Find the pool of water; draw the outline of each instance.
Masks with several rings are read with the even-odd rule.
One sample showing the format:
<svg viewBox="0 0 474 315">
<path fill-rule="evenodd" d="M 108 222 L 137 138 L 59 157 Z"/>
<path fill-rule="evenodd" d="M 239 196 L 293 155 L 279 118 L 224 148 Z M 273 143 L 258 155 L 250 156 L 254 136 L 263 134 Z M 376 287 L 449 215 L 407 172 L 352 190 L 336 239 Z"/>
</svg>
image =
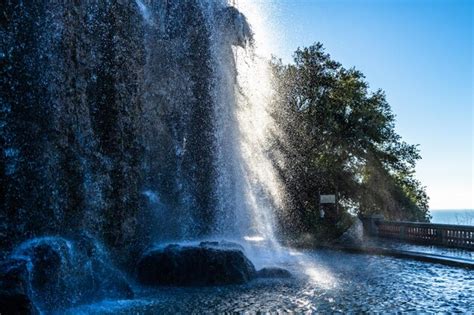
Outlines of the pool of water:
<svg viewBox="0 0 474 315">
<path fill-rule="evenodd" d="M 244 285 L 190 288 L 163 287 L 159 288 L 137 288 L 135 300 L 105 301 L 68 310 L 68 314 L 150 314 L 167 313 L 248 312 L 357 312 L 361 311 L 378 312 L 408 311 L 419 312 L 467 312 L 474 311 L 474 271 L 441 265 L 387 257 L 353 254 L 329 250 L 295 252 L 291 251 L 276 260 L 279 266 L 283 265 L 295 275 L 294 279 L 279 280 L 273 279 L 258 279 Z"/>
</svg>

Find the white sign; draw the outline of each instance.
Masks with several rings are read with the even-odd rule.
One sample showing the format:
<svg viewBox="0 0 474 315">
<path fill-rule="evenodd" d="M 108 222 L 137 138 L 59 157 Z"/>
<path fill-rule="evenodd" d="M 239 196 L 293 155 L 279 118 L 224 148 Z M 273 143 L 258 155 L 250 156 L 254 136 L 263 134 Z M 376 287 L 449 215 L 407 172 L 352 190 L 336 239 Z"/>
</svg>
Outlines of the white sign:
<svg viewBox="0 0 474 315">
<path fill-rule="evenodd" d="M 320 195 L 320 203 L 323 204 L 335 204 L 336 200 L 335 195 Z"/>
</svg>

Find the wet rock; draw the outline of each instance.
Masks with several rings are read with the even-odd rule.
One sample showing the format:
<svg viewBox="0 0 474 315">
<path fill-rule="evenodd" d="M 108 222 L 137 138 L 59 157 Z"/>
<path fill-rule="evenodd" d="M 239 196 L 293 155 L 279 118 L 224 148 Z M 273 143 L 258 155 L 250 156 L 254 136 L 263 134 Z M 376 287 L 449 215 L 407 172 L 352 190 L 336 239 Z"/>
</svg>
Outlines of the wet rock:
<svg viewBox="0 0 474 315">
<path fill-rule="evenodd" d="M 235 249 L 239 250 L 243 252 L 245 251 L 244 247 L 243 246 L 239 244 L 234 242 L 228 241 L 222 240 L 224 241 L 204 241 L 199 244 L 199 246 L 208 247 L 220 248 Z"/>
<path fill-rule="evenodd" d="M 137 266 L 137 275 L 140 282 L 147 285 L 175 285 L 179 286 L 208 285 L 241 284 L 251 280 L 255 275 L 256 271 L 254 266 L 248 258 L 244 255 L 243 251 L 237 248 L 230 248 L 225 246 L 219 247 L 219 243 L 212 243 L 206 242 L 196 246 L 182 246 L 174 244 L 163 248 L 151 250 L 142 257 Z"/>
<path fill-rule="evenodd" d="M 31 300 L 28 293 L 28 278 L 27 261 L 23 260 L 10 260 L 0 264 L 0 314 L 39 314 L 38 310 Z"/>
<path fill-rule="evenodd" d="M 105 249 L 91 237 L 87 235 L 81 235 L 76 241 L 76 255 L 81 262 L 83 270 L 88 270 L 89 276 L 85 278 L 84 286 L 91 288 L 90 300 L 98 300 L 106 298 L 129 299 L 134 297 L 133 291 L 128 281 L 122 272 L 113 267 L 107 254 Z"/>
<path fill-rule="evenodd" d="M 114 298 L 117 299 L 131 299 L 134 297 L 134 293 L 130 285 L 124 275 L 110 267 L 106 265 L 101 263 L 93 262 L 94 277 L 93 284 L 96 284 L 94 292 L 91 299 L 98 300 L 107 298 L 110 299 Z"/>
<path fill-rule="evenodd" d="M 62 254 L 57 248 L 53 248 L 50 244 L 39 244 L 31 248 L 29 255 L 32 267 L 31 278 L 32 286 L 36 289 L 41 291 L 48 290 L 52 283 L 56 283 L 61 281 Z"/>
<path fill-rule="evenodd" d="M 248 44 L 253 42 L 253 33 L 250 26 L 247 21 L 246 17 L 238 10 L 234 7 L 230 6 L 225 8 L 220 11 L 218 15 L 218 19 L 221 24 L 221 28 L 224 32 L 224 35 L 226 35 L 231 43 L 236 46 L 244 47 Z"/>
<path fill-rule="evenodd" d="M 103 249 L 91 238 L 82 237 L 78 240 L 72 241 L 57 237 L 43 237 L 28 241 L 20 245 L 6 261 L 0 271 L 0 291 L 4 293 L 1 298 L 11 301 L 21 302 L 26 305 L 27 300 L 32 300 L 39 309 L 46 312 L 61 310 L 78 304 L 87 303 L 108 298 L 116 298 L 120 299 L 133 297 L 133 292 L 128 282 L 121 272 L 113 267 Z"/>
<path fill-rule="evenodd" d="M 259 270 L 256 275 L 259 278 L 291 278 L 292 274 L 287 270 L 282 268 L 276 267 L 266 267 Z"/>
<path fill-rule="evenodd" d="M 202 241 L 204 242 L 200 242 L 199 246 L 208 247 L 214 247 L 219 246 L 219 242 L 217 241 Z"/>
<path fill-rule="evenodd" d="M 6 291 L 0 290 L 0 314 L 23 315 L 33 315 L 40 314 L 38 310 L 26 294 L 13 293 Z"/>
<path fill-rule="evenodd" d="M 363 242 L 364 234 L 364 230 L 362 221 L 358 218 L 355 218 L 353 224 L 344 232 L 342 236 L 337 239 L 335 243 L 339 245 L 361 245 Z"/>
<path fill-rule="evenodd" d="M 43 311 L 47 311 L 66 308 L 71 305 L 77 300 L 79 296 L 89 296 L 90 287 L 83 285 L 84 277 L 76 278 L 76 275 L 81 274 L 87 277 L 88 273 L 83 270 L 79 271 L 81 263 L 74 256 L 71 242 L 65 239 L 57 237 L 44 237 L 30 240 L 21 244 L 13 253 L 11 259 L 22 259 L 28 262 L 28 284 L 29 290 L 28 295 L 36 304 L 39 309 Z"/>
<path fill-rule="evenodd" d="M 0 266 L 0 290 L 6 290 L 13 293 L 27 293 L 28 288 L 28 284 L 29 278 L 27 266 L 27 261 L 22 259 L 12 259 L 4 262 Z"/>
</svg>

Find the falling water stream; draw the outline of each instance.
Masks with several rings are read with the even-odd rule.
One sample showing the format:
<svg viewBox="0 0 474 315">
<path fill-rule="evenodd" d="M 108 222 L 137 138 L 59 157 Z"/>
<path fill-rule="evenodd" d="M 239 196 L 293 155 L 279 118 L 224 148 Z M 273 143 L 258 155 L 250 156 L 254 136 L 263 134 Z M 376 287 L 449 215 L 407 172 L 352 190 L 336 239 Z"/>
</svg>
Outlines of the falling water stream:
<svg viewBox="0 0 474 315">
<path fill-rule="evenodd" d="M 327 312 L 407 310 L 467 311 L 473 303 L 474 278 L 466 270 L 408 261 L 327 251 L 295 251 L 279 245 L 276 213 L 284 208 L 285 191 L 270 157 L 269 135 L 279 132 L 269 113 L 273 90 L 267 45 L 271 26 L 264 25 L 265 2 L 255 1 L 198 0 L 194 1 L 138 0 L 121 3 L 89 0 L 75 5 L 66 3 L 8 4 L 5 15 L 0 61 L 6 60 L 3 79 L 11 87 L 2 99 L 0 114 L 0 141 L 4 148 L 2 183 L 7 186 L 0 227 L 2 256 L 8 250 L 15 270 L 26 270 L 31 280 L 30 296 L 42 311 L 93 314 L 137 314 L 254 311 L 318 311 Z M 228 240 L 240 243 L 255 267 L 276 266 L 287 268 L 295 275 L 290 279 L 257 279 L 244 285 L 198 288 L 146 288 L 135 283 L 132 276 L 137 257 L 147 249 L 172 243 L 196 244 L 203 240 Z M 56 278 L 42 272 L 41 266 L 57 268 Z M 464 284 L 462 290 L 452 290 L 460 280 Z"/>
<path fill-rule="evenodd" d="M 283 189 L 269 156 L 268 136 L 274 125 L 268 109 L 272 95 L 270 72 L 268 61 L 261 53 L 263 45 L 251 19 L 259 19 L 258 7 L 250 2 L 238 2 L 231 6 L 224 1 L 198 1 L 193 10 L 199 11 L 193 15 L 202 15 L 201 25 L 207 37 L 199 39 L 204 46 L 196 48 L 206 50 L 205 58 L 200 53 L 201 62 L 206 65 L 205 69 L 196 69 L 206 82 L 206 104 L 199 102 L 190 106 L 202 107 L 197 114 L 189 113 L 187 98 L 194 97 L 186 94 L 198 83 L 192 82 L 184 71 L 172 68 L 172 62 L 162 62 L 162 45 L 178 45 L 170 48 L 174 55 L 189 48 L 189 37 L 173 42 L 163 40 L 169 33 L 169 27 L 165 26 L 166 20 L 172 14 L 166 2 L 148 2 L 144 0 L 136 0 L 137 5 L 143 20 L 146 52 L 145 77 L 146 82 L 145 105 L 150 108 L 162 107 L 169 112 L 176 111 L 180 119 L 171 123 L 171 127 L 177 161 L 175 177 L 181 199 L 178 204 L 181 217 L 176 221 L 176 211 L 165 211 L 161 217 L 166 223 L 167 230 L 174 224 L 180 225 L 170 230 L 179 231 L 169 238 L 175 241 L 190 241 L 203 238 L 238 240 L 244 242 L 263 242 L 277 249 L 274 215 L 275 210 L 282 207 Z M 203 199 L 200 188 L 189 182 L 189 171 L 195 172 L 195 168 L 204 168 L 207 194 Z M 188 134 L 197 130 L 201 133 L 198 155 L 193 156 L 191 142 L 196 135 Z M 144 191 L 150 200 L 159 200 L 160 191 Z M 202 221 L 202 213 L 207 215 L 205 232 L 196 226 Z M 162 94 L 166 99 L 173 99 L 167 103 L 157 102 L 156 93 Z M 191 155 L 194 163 L 190 171 L 185 165 L 187 157 Z M 196 208 L 212 207 L 212 212 L 196 213 Z M 156 211 L 163 211 L 167 204 L 155 202 Z M 164 80 L 170 85 L 170 91 L 163 87 Z M 158 241 L 162 240 L 166 233 L 159 233 Z M 177 78 L 162 74 L 164 70 Z M 192 115 L 206 115 L 196 119 Z M 202 174 L 198 174 L 198 181 L 203 179 Z M 168 56 L 169 60 L 174 61 L 175 56 Z M 182 87 L 183 93 L 175 94 Z M 208 155 L 204 160 L 202 154 Z"/>
</svg>

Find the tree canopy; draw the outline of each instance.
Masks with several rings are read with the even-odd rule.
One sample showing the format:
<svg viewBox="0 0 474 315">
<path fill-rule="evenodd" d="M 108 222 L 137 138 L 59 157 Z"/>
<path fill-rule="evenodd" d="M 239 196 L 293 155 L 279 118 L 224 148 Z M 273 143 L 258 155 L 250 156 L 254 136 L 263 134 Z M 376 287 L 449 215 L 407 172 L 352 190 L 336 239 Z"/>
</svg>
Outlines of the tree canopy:
<svg viewBox="0 0 474 315">
<path fill-rule="evenodd" d="M 271 64 L 274 74 L 277 96 L 272 107 L 272 114 L 279 127 L 279 133 L 274 136 L 274 149 L 280 154 L 275 154 L 274 161 L 287 188 L 289 213 L 293 216 L 297 215 L 300 224 L 307 225 L 317 219 L 319 203 L 318 193 L 336 193 L 341 207 L 340 218 L 350 212 L 363 215 L 378 213 L 390 219 L 421 221 L 429 221 L 428 208 L 428 199 L 424 188 L 414 175 L 415 162 L 421 158 L 417 146 L 408 144 L 395 132 L 395 117 L 382 90 L 370 90 L 363 74 L 354 68 L 347 69 L 332 59 L 325 51 L 321 43 L 317 43 L 309 47 L 298 49 L 294 56 L 294 64 L 284 65 L 281 60 L 273 59 Z"/>
</svg>

